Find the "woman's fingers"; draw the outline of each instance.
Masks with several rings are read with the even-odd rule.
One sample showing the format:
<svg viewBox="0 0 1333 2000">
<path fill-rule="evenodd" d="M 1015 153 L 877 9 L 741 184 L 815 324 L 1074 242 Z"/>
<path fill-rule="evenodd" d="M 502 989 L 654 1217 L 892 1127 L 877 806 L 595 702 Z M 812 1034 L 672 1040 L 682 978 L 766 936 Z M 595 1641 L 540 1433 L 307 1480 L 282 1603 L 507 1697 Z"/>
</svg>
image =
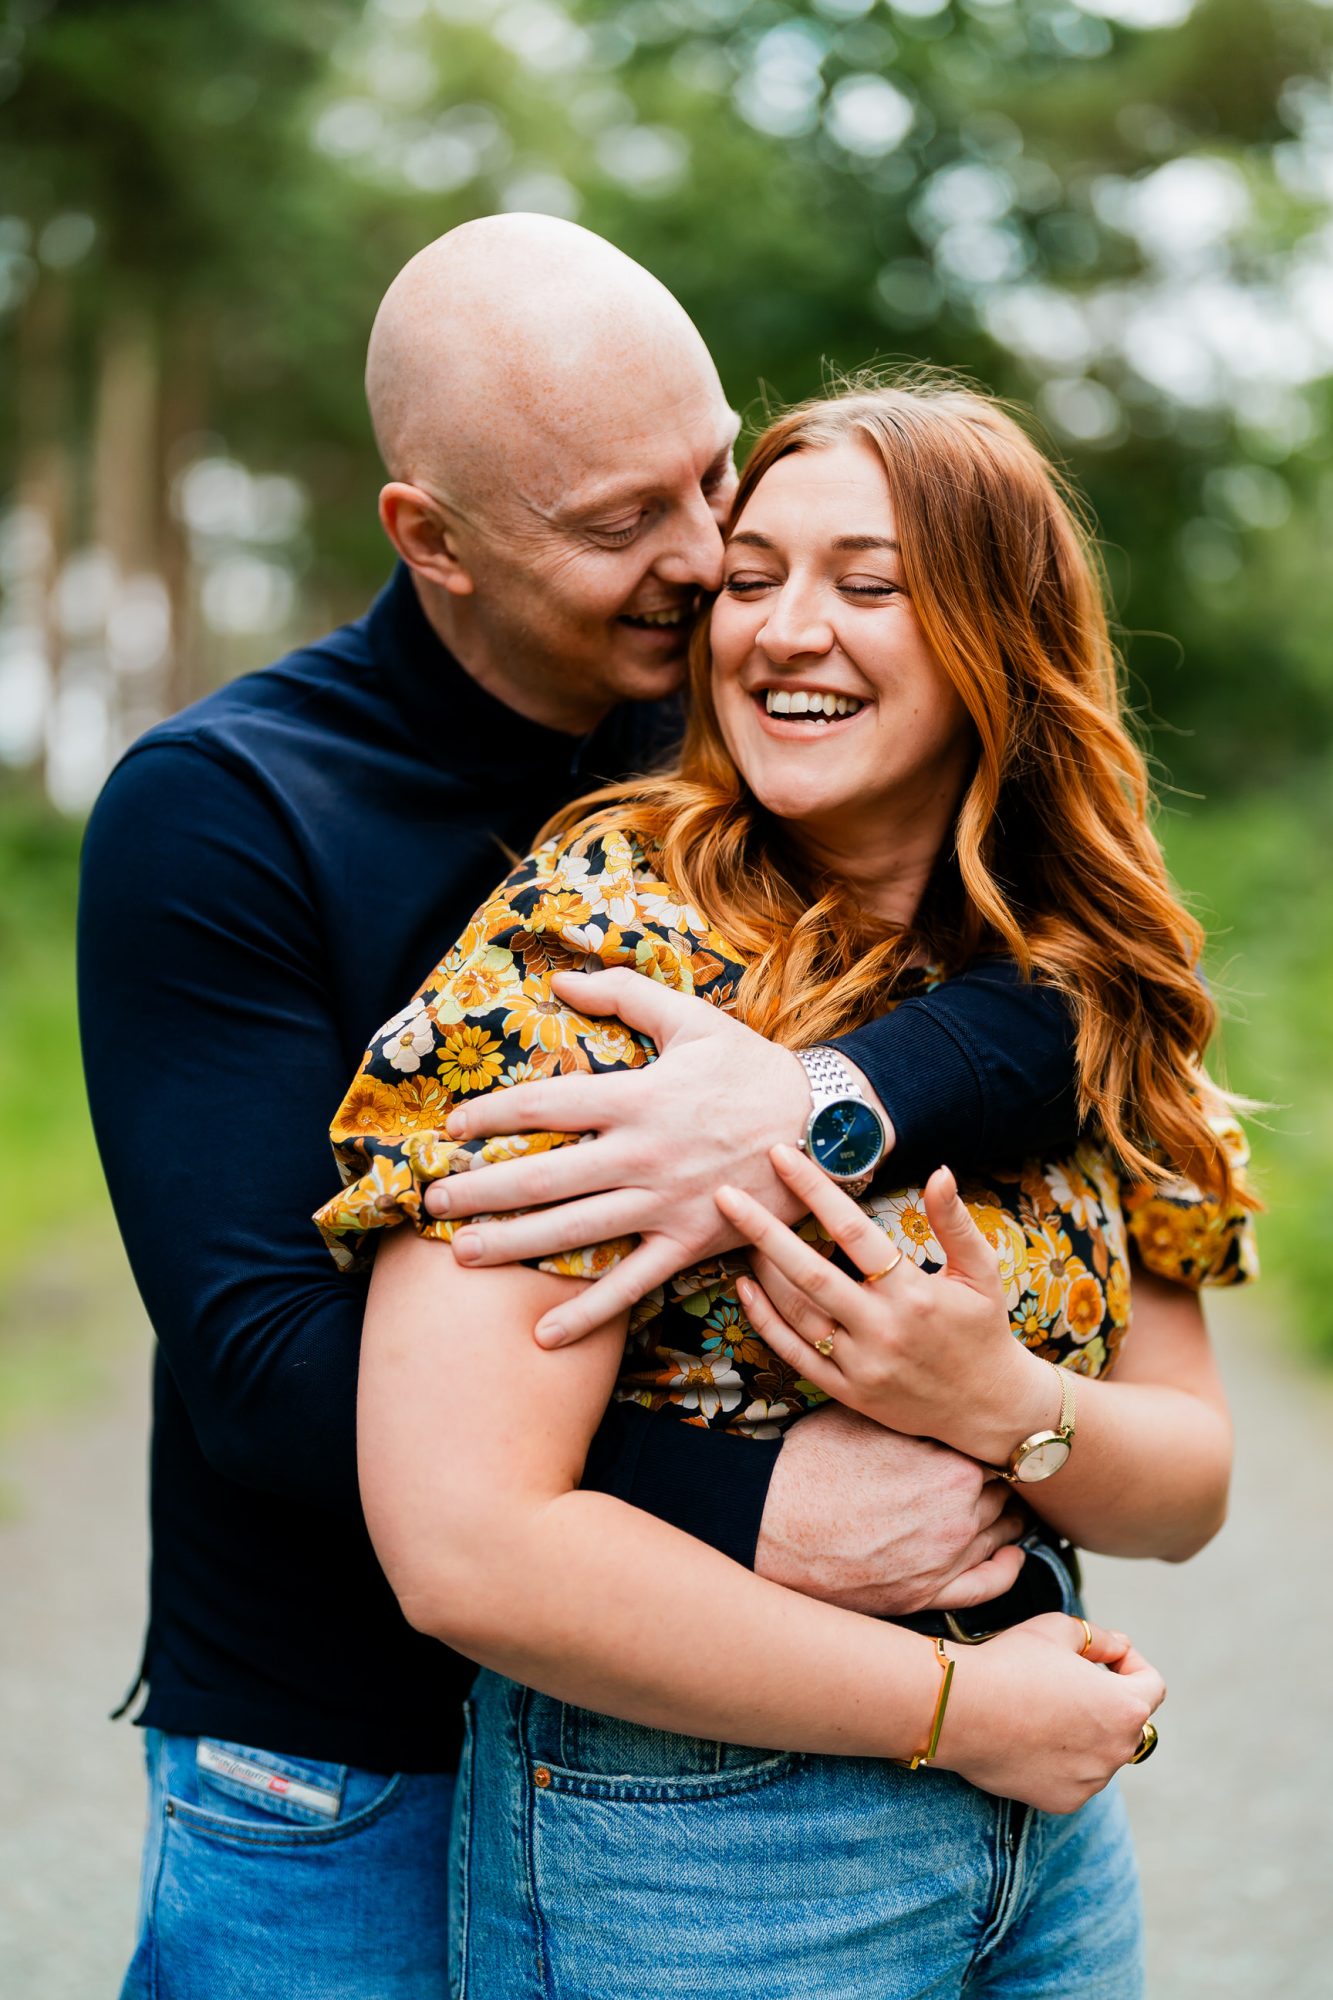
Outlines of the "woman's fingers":
<svg viewBox="0 0 1333 2000">
<path fill-rule="evenodd" d="M 782 1179 L 826 1228 L 832 1238 L 862 1273 L 870 1275 L 895 1262 L 892 1245 L 885 1233 L 850 1196 L 795 1147 L 780 1144 L 771 1149 L 770 1158 Z"/>
<path fill-rule="evenodd" d="M 938 1242 L 945 1252 L 947 1273 L 952 1277 L 964 1279 L 976 1289 L 985 1292 L 998 1290 L 998 1257 L 981 1233 L 958 1192 L 955 1177 L 950 1169 L 941 1166 L 930 1177 L 923 1192 L 925 1209 Z"/>
<path fill-rule="evenodd" d="M 751 1279 L 737 1279 L 737 1292 L 750 1324 L 771 1349 L 803 1378 L 834 1397 L 844 1384 L 835 1359 L 824 1357 L 778 1313 L 762 1288 Z"/>
<path fill-rule="evenodd" d="M 785 1278 L 835 1321 L 842 1322 L 856 1306 L 858 1287 L 778 1220 L 763 1205 L 739 1189 L 724 1185 L 716 1190 L 714 1197 L 717 1207 L 743 1238 L 771 1260 Z"/>
<path fill-rule="evenodd" d="M 753 1273 L 775 1310 L 799 1333 L 811 1341 L 825 1337 L 836 1324 L 828 1312 L 812 1300 L 804 1290 L 789 1281 L 769 1256 L 754 1250 L 751 1259 Z"/>
</svg>

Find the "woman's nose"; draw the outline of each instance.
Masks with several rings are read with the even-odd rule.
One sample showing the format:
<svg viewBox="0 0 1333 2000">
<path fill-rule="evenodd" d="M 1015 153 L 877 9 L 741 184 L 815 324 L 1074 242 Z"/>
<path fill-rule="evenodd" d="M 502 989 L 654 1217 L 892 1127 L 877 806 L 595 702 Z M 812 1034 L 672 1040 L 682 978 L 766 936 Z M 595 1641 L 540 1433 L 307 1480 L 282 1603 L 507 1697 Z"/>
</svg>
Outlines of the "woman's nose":
<svg viewBox="0 0 1333 2000">
<path fill-rule="evenodd" d="M 782 591 L 757 635 L 757 646 L 775 664 L 787 664 L 804 657 L 825 655 L 833 645 L 832 626 L 814 601 L 789 587 Z"/>
</svg>

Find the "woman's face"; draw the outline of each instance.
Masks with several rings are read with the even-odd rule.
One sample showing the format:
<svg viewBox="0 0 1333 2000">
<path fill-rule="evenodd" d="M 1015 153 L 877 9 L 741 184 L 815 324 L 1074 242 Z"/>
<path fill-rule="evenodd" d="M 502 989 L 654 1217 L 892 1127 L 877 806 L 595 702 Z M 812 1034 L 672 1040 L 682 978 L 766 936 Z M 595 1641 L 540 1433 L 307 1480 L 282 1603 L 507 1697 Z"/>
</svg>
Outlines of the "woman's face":
<svg viewBox="0 0 1333 2000">
<path fill-rule="evenodd" d="M 873 449 L 855 439 L 781 458 L 761 479 L 726 545 L 723 588 L 711 616 L 713 692 L 719 722 L 732 757 L 754 796 L 777 817 L 796 823 L 833 854 L 873 853 L 900 839 L 933 856 L 951 826 L 972 762 L 972 731 L 964 706 L 929 649 L 906 591 L 885 473 Z"/>
</svg>

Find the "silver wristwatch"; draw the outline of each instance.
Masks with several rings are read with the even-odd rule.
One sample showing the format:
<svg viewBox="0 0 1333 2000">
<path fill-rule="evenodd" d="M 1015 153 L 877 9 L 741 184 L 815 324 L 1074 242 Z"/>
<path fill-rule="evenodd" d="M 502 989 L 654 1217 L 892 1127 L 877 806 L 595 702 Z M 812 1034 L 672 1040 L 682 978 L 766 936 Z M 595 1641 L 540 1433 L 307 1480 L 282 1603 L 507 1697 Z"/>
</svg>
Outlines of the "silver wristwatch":
<svg viewBox="0 0 1333 2000">
<path fill-rule="evenodd" d="M 857 1072 L 831 1047 L 820 1045 L 796 1052 L 810 1080 L 813 1104 L 800 1149 L 851 1195 L 860 1195 L 869 1185 L 886 1151 L 887 1135 L 882 1119 L 865 1098 Z"/>
</svg>

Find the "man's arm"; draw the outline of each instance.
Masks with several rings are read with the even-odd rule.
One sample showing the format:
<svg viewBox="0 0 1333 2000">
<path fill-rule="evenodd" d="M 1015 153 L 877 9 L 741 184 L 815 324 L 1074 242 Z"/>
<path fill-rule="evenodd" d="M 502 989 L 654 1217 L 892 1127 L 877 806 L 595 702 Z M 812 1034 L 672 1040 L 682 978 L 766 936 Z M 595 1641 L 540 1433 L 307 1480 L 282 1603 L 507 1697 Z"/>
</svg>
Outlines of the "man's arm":
<svg viewBox="0 0 1333 2000">
<path fill-rule="evenodd" d="M 425 1198 L 430 1215 L 458 1219 L 500 1210 L 528 1210 L 512 1219 L 483 1222 L 454 1237 L 455 1253 L 464 1264 L 490 1265 L 551 1255 L 614 1233 L 637 1231 L 642 1240 L 629 1257 L 537 1330 L 542 1341 L 581 1337 L 676 1272 L 738 1243 L 712 1202 L 721 1183 L 738 1185 L 787 1223 L 796 1221 L 800 1207 L 771 1167 L 770 1148 L 802 1138 L 811 1107 L 808 1078 L 798 1059 L 700 998 L 677 994 L 633 972 L 618 969 L 590 975 L 559 975 L 557 991 L 583 1013 L 615 1015 L 657 1044 L 658 1061 L 628 1077 L 554 1077 L 458 1105 L 450 1118 L 450 1135 L 469 1138 L 534 1130 L 591 1132 L 592 1142 L 494 1165 L 435 1184 Z M 947 1161 L 952 1165 L 990 1153 L 1013 1157 L 1072 1140 L 1076 1128 L 1073 1037 L 1063 1001 L 1049 989 L 1026 985 L 1004 961 L 985 961 L 967 975 L 918 998 L 839 1045 L 866 1075 L 894 1127 L 895 1144 L 885 1171 L 897 1185 L 912 1185 L 914 1164 L 924 1151 L 932 1168 L 943 1160 L 930 1139 L 935 1104 L 942 1138 L 973 1141 Z M 908 1148 L 900 1163 L 897 1118 L 905 1120 Z"/>
<path fill-rule="evenodd" d="M 191 744 L 169 743 L 136 751 L 115 772 L 92 815 L 85 843 L 79 929 L 81 1034 L 95 1130 L 131 1267 L 203 1450 L 214 1467 L 241 1484 L 356 1518 L 355 1403 L 365 1284 L 337 1273 L 309 1218 L 334 1179 L 327 1123 L 346 1087 L 349 1062 L 321 972 L 326 955 L 301 856 L 266 796 L 247 777 Z M 588 1482 L 682 1527 L 740 1562 L 752 1564 L 778 1446 L 719 1437 L 685 1425 L 655 1425 L 648 1411 L 616 1405 L 594 1438 Z M 986 1503 L 961 1492 L 941 1510 L 940 1578 L 987 1545 L 993 1526 Z M 860 1570 L 844 1524 L 830 1589 L 846 1576 L 872 1585 L 883 1548 L 868 1530 Z M 864 1453 L 859 1489 L 872 1506 L 891 1509 L 905 1482 L 901 1469 L 887 1463 L 877 1476 Z M 812 1561 L 811 1584 L 826 1580 Z"/>
<path fill-rule="evenodd" d="M 1013 959 L 997 955 L 979 958 L 969 969 L 831 1044 L 864 1075 L 896 1134 L 890 1170 L 901 1186 L 917 1184 L 943 1163 L 964 1174 L 1009 1160 L 1058 1154 L 1074 1144 L 1079 1127 L 1073 1018 L 1066 997 L 1051 985 L 1025 980 Z"/>
<path fill-rule="evenodd" d="M 216 1469 L 240 1483 L 354 1516 L 359 1507 L 355 1463 L 355 1386 L 365 1285 L 338 1281 L 308 1217 L 329 1179 L 327 1118 L 341 1088 L 347 1059 L 317 973 L 322 956 L 302 861 L 268 801 L 243 775 L 191 745 L 172 742 L 133 752 L 111 777 L 91 817 L 84 847 L 79 920 L 80 1033 L 93 1121 L 112 1200 L 134 1276 L 205 1455 Z"/>
</svg>

